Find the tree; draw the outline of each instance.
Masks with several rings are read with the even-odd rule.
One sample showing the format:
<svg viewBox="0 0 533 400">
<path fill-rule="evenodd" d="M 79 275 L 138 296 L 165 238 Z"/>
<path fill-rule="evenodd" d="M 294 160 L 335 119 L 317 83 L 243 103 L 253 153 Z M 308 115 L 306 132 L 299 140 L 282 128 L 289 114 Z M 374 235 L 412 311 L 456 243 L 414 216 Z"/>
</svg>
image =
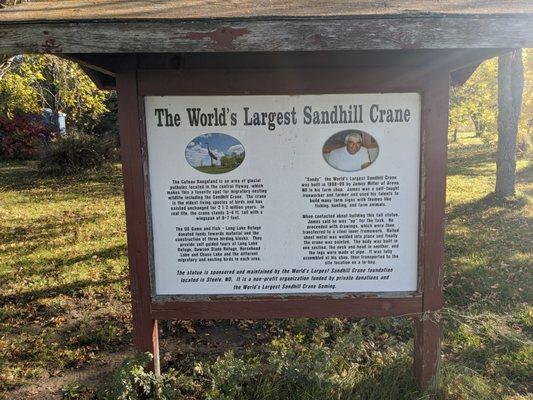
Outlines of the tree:
<svg viewBox="0 0 533 400">
<path fill-rule="evenodd" d="M 15 58 L 11 61 L 12 68 L 6 72 L 0 82 L 0 114 L 11 118 L 16 114 L 37 114 L 41 112 L 41 105 L 37 91 L 33 87 L 38 79 L 42 79 L 42 76 L 31 75 L 21 69 L 23 68 Z"/>
<path fill-rule="evenodd" d="M 496 123 L 497 99 L 497 66 L 496 59 L 492 59 L 484 62 L 479 66 L 465 84 L 457 88 L 452 88 L 450 95 L 451 96 L 450 107 L 450 127 L 456 128 L 463 125 L 469 119 L 474 126 L 477 137 L 483 136 L 487 131 L 495 131 Z"/>
<path fill-rule="evenodd" d="M 467 107 L 465 107 L 463 103 L 464 101 L 461 90 L 462 87 L 452 86 L 450 90 L 449 111 L 449 125 L 450 129 L 453 129 L 453 142 L 457 142 L 457 133 L 459 128 L 465 126 L 470 120 L 470 116 Z"/>
<path fill-rule="evenodd" d="M 504 196 L 514 194 L 515 190 L 516 156 L 516 143 L 524 83 L 524 71 L 521 50 L 516 50 L 499 57 L 498 68 L 498 144 L 497 153 L 496 194 Z"/>
<path fill-rule="evenodd" d="M 527 153 L 531 146 L 531 142 L 533 134 L 533 49 L 523 49 L 524 77 L 524 89 L 522 101 L 522 106 L 519 125 L 519 130 L 517 140 L 517 150 L 523 153 Z"/>
<path fill-rule="evenodd" d="M 50 108 L 54 113 L 65 112 L 67 116 L 67 122 L 70 127 L 87 131 L 93 129 L 99 118 L 107 109 L 105 103 L 106 98 L 110 94 L 98 90 L 92 82 L 77 64 L 51 55 L 27 55 L 14 57 L 9 70 L 0 81 L 0 111 L 9 116 L 16 114 L 33 113 L 40 114 L 43 108 Z"/>
</svg>

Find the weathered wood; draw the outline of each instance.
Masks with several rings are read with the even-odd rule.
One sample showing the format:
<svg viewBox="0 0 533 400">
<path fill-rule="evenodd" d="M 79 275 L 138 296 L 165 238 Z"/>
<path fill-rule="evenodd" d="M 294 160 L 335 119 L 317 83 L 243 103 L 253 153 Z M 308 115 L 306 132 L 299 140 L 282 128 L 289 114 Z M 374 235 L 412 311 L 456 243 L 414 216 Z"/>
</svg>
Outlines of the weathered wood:
<svg viewBox="0 0 533 400">
<path fill-rule="evenodd" d="M 38 22 L 8 22 L 0 20 L 0 53 L 10 54 L 27 52 L 42 53 L 135 53 L 224 52 L 352 50 L 400 49 L 501 48 L 533 47 L 533 14 L 518 15 L 487 15 L 432 17 L 411 17 L 407 16 L 350 18 L 342 17 L 283 20 L 266 20 L 256 19 L 227 21 L 223 20 L 206 20 L 194 21 L 180 20 L 136 21 L 122 20 L 118 21 Z"/>
<path fill-rule="evenodd" d="M 423 294 L 423 309 L 426 314 L 416 320 L 414 358 L 415 376 L 420 387 L 434 390 L 436 383 L 440 357 L 440 341 L 442 333 L 442 327 L 438 318 L 438 313 L 443 305 L 442 284 L 444 253 L 444 232 L 445 198 L 447 158 L 447 129 L 448 123 L 449 77 L 447 70 L 435 73 L 423 93 L 422 116 L 422 195 L 423 199 L 419 232 L 420 241 L 419 258 L 421 274 L 421 290 Z"/>
<path fill-rule="evenodd" d="M 440 363 L 441 340 L 442 334 L 442 325 L 435 314 L 429 313 L 423 316 L 415 318 L 415 337 L 414 360 L 414 370 L 415 378 L 419 387 L 433 392 L 437 386 L 438 375 Z"/>
<path fill-rule="evenodd" d="M 400 14 L 408 16 L 416 15 L 449 14 L 503 14 L 531 12 L 531 2 L 527 0 L 488 1 L 484 0 L 400 0 L 379 2 L 366 0 L 353 1 L 349 0 L 338 0 L 330 2 L 311 2 L 304 0 L 241 0 L 237 1 L 215 0 L 112 0 L 35 0 L 29 3 L 24 3 L 1 13 L 7 21 L 115 19 L 169 19 L 228 18 L 273 17 L 305 17 L 314 16 L 319 17 L 369 15 L 396 15 Z"/>
<path fill-rule="evenodd" d="M 458 70 L 451 73 L 451 80 L 450 82 L 452 86 L 461 86 L 466 82 L 479 66 L 482 62 L 475 62 Z"/>
<path fill-rule="evenodd" d="M 435 381 L 438 366 L 441 325 L 432 319 L 442 305 L 443 222 L 445 196 L 447 111 L 449 72 L 459 62 L 459 53 L 451 52 L 449 56 L 414 68 L 408 65 L 396 66 L 392 63 L 379 67 L 351 68 L 347 66 L 340 68 L 204 68 L 156 70 L 136 70 L 137 81 L 128 90 L 122 72 L 117 73 L 119 88 L 123 86 L 128 106 L 123 107 L 124 118 L 132 123 L 137 120 L 137 128 L 131 130 L 129 142 L 133 149 L 124 153 L 131 159 L 125 164 L 134 169 L 131 173 L 130 191 L 135 189 L 135 201 L 127 202 L 132 221 L 137 221 L 131 228 L 138 247 L 130 247 L 139 264 L 132 269 L 138 278 L 144 279 L 142 284 L 137 283 L 142 293 L 142 311 L 146 314 L 150 237 L 145 198 L 141 200 L 139 191 L 148 188 L 142 169 L 143 154 L 147 154 L 141 97 L 149 95 L 214 95 L 310 94 L 331 93 L 420 92 L 422 96 L 422 148 L 420 202 L 419 263 L 420 281 L 417 293 L 397 294 L 376 294 L 313 296 L 300 297 L 275 295 L 269 296 L 225 296 L 182 297 L 170 300 L 153 296 L 149 301 L 149 318 L 143 317 L 152 324 L 156 319 L 186 318 L 271 318 L 313 316 L 369 316 L 406 315 L 428 311 L 430 319 L 421 319 L 417 324 L 415 350 L 416 373 L 419 384 L 424 387 L 431 386 Z M 154 333 L 146 323 L 141 334 L 149 341 L 147 333 Z M 134 63 L 125 61 L 124 66 L 140 65 L 136 59 Z"/>
<path fill-rule="evenodd" d="M 521 109 L 522 99 L 524 84 L 524 70 L 521 50 L 517 50 L 499 57 L 498 70 L 498 138 L 496 183 L 495 190 L 496 194 L 503 196 L 511 195 L 515 193 L 516 166 L 516 142 Z"/>
<path fill-rule="evenodd" d="M 321 318 L 326 317 L 373 317 L 400 316 L 417 314 L 422 312 L 422 297 L 420 295 L 404 298 L 388 298 L 372 297 L 360 298 L 353 296 L 349 298 L 333 298 L 336 296 L 319 296 L 275 298 L 240 300 L 189 301 L 153 302 L 151 306 L 151 314 L 153 319 L 231 319 L 240 318 L 251 319 L 305 317 Z"/>
<path fill-rule="evenodd" d="M 139 87 L 138 92 L 140 96 L 155 95 L 213 95 L 241 95 L 347 93 L 421 91 L 425 93 L 425 89 L 438 72 L 438 81 L 447 84 L 449 69 L 437 69 L 431 64 L 415 68 L 406 66 L 353 68 L 286 68 L 282 69 L 204 68 L 173 70 L 138 70 Z M 177 318 L 279 318 L 284 317 L 367 316 L 406 315 L 423 312 L 421 293 L 382 294 L 345 294 L 306 296 L 219 296 L 177 296 L 169 300 L 168 296 L 156 296 L 151 303 L 151 317 L 160 319 Z M 425 108 L 422 121 L 444 122 L 444 126 L 424 134 L 432 136 L 446 130 L 446 112 L 443 119 L 433 116 L 443 110 Z M 431 216 L 433 209 L 423 206 L 427 192 L 422 191 L 421 212 L 430 213 L 423 220 L 436 222 L 437 233 L 442 229 L 442 220 Z M 438 169 L 437 180 L 427 179 L 430 183 L 427 190 L 434 190 L 436 195 L 443 195 L 443 190 L 435 190 L 433 185 L 441 183 L 442 165 L 432 166 L 427 158 L 425 167 Z M 450 60 L 448 68 L 455 64 L 456 59 L 451 52 L 445 62 L 437 60 L 436 64 L 443 66 Z M 437 268 L 432 276 L 440 276 L 441 263 L 427 263 L 429 268 Z M 429 250 L 442 245 L 442 241 L 430 243 L 421 238 Z M 427 140 L 428 147 L 439 143 L 439 139 Z M 438 238 L 438 234 L 428 235 L 428 241 Z M 442 254 L 442 249 L 437 249 L 437 254 Z"/>
<path fill-rule="evenodd" d="M 155 355 L 150 367 L 158 373 L 159 371 L 159 357 L 158 326 L 157 321 L 152 318 L 150 312 L 150 279 L 148 263 L 148 239 L 146 231 L 146 223 L 142 160 L 141 153 L 141 141 L 140 137 L 141 127 L 137 91 L 137 74 L 135 68 L 135 59 L 133 56 L 129 63 L 125 66 L 125 70 L 117 74 L 117 80 L 119 107 L 119 118 L 126 215 L 130 280 L 130 287 L 132 299 L 133 329 L 133 340 L 135 348 L 141 352 L 149 352 Z"/>
<path fill-rule="evenodd" d="M 385 65 L 394 65 L 398 67 L 424 68 L 425 70 L 442 69 L 457 70 L 452 73 L 452 83 L 461 84 L 473 71 L 474 67 L 468 66 L 464 69 L 456 69 L 472 62 L 475 67 L 482 60 L 496 56 L 510 50 L 506 49 L 417 49 L 415 50 L 329 51 L 326 58 L 323 52 L 279 52 L 269 53 L 265 52 L 241 53 L 158 53 L 138 54 L 138 68 L 143 69 L 171 70 L 184 69 L 204 69 L 209 68 L 218 69 L 245 68 L 249 69 L 282 68 L 345 68 L 378 67 Z M 65 58 L 78 62 L 84 69 L 99 88 L 110 90 L 115 87 L 115 72 L 125 60 L 126 54 L 62 54 Z"/>
<path fill-rule="evenodd" d="M 319 93 L 324 86 L 323 81 L 328 80 L 328 93 L 357 93 L 374 92 L 378 89 L 383 92 L 408 91 L 416 92 L 422 90 L 425 82 L 431 79 L 435 70 L 429 65 L 413 68 L 409 67 L 321 68 L 250 69 L 242 68 L 220 69 L 139 70 L 139 94 L 144 95 L 154 95 L 159 96 L 172 95 L 178 93 L 182 95 L 211 95 L 215 93 L 220 95 L 243 94 L 288 94 L 292 93 L 305 94 L 312 94 Z M 450 73 L 446 70 L 442 75 L 447 82 Z M 218 80 L 211 79 L 214 75 L 219 76 Z M 445 64 L 439 58 L 436 63 Z M 442 109 L 436 111 L 442 113 Z"/>
<path fill-rule="evenodd" d="M 116 90 L 116 83 L 115 78 L 108 75 L 102 74 L 102 73 L 84 65 L 80 63 L 80 67 L 96 86 L 99 90 Z"/>
<path fill-rule="evenodd" d="M 422 174 L 423 198 L 422 205 L 426 210 L 422 211 L 423 218 L 420 222 L 420 229 L 421 245 L 420 258 L 424 273 L 422 280 L 422 290 L 424 294 L 424 311 L 439 311 L 442 306 L 442 269 L 444 262 L 444 245 L 445 192 L 446 186 L 447 164 L 447 145 L 449 90 L 449 75 L 444 70 L 439 74 L 435 73 L 423 93 L 422 118 L 422 145 L 423 163 Z"/>
<path fill-rule="evenodd" d="M 470 64 L 508 52 L 510 49 L 488 49 L 420 49 L 386 50 L 332 51 L 325 53 L 321 51 L 275 52 L 235 52 L 185 53 L 158 53 L 138 54 L 139 69 L 204 69 L 208 68 L 219 69 L 229 69 L 238 68 L 242 69 L 293 68 L 338 68 L 381 67 L 386 66 L 423 68 L 427 70 L 434 69 L 443 69 L 456 70 Z M 124 55 L 116 54 L 85 54 L 82 59 L 96 65 L 100 65 L 112 71 L 115 65 L 120 65 L 119 58 Z M 75 57 L 79 55 L 68 55 Z"/>
</svg>

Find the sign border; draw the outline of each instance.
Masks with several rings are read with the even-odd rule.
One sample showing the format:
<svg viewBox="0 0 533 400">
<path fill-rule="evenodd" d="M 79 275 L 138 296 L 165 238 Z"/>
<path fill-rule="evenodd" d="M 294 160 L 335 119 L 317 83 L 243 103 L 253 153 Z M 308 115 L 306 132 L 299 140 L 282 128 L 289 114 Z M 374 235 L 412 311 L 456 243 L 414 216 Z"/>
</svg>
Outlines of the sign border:
<svg viewBox="0 0 533 400">
<path fill-rule="evenodd" d="M 446 62 L 413 66 L 383 66 L 360 68 L 333 67 L 327 68 L 217 68 L 215 64 L 211 69 L 145 70 L 139 69 L 140 55 L 126 55 L 116 75 L 119 104 L 119 117 L 128 245 L 128 252 L 133 322 L 133 340 L 136 350 L 151 352 L 154 356 L 151 367 L 157 374 L 160 369 L 158 327 L 158 319 L 182 319 L 318 317 L 376 317 L 413 315 L 415 324 L 414 359 L 414 371 L 419 387 L 434 387 L 439 360 L 442 325 L 437 313 L 442 308 L 442 269 L 444 257 L 444 221 L 450 67 Z M 151 296 L 145 182 L 146 160 L 146 139 L 143 97 L 147 95 L 280 94 L 318 94 L 326 92 L 333 93 L 419 92 L 422 96 L 418 266 L 418 291 L 407 297 L 383 297 L 374 293 L 370 296 L 288 298 L 284 297 L 205 301 L 154 301 Z M 397 56 L 391 54 L 390 65 L 394 65 Z"/>
<path fill-rule="evenodd" d="M 149 246 L 149 261 L 151 289 L 151 301 L 150 308 L 152 317 L 159 319 L 180 318 L 248 318 L 317 317 L 334 315 L 359 317 L 416 314 L 423 311 L 423 285 L 424 226 L 427 192 L 425 177 L 432 176 L 424 160 L 426 141 L 425 135 L 427 122 L 425 95 L 432 80 L 421 78 L 420 74 L 413 74 L 413 68 L 367 68 L 361 69 L 330 68 L 324 69 L 293 70 L 289 69 L 271 70 L 254 69 L 224 70 L 176 70 L 172 71 L 138 70 L 139 88 L 137 95 L 141 132 L 141 146 L 143 157 L 143 166 L 146 226 Z M 358 93 L 401 93 L 406 92 L 419 93 L 421 97 L 421 146 L 418 253 L 418 290 L 414 292 L 358 293 L 271 294 L 265 295 L 248 294 L 234 295 L 156 295 L 152 285 L 154 281 L 150 204 L 144 100 L 144 96 L 175 96 L 194 95 L 199 96 L 222 95 L 273 95 Z"/>
</svg>

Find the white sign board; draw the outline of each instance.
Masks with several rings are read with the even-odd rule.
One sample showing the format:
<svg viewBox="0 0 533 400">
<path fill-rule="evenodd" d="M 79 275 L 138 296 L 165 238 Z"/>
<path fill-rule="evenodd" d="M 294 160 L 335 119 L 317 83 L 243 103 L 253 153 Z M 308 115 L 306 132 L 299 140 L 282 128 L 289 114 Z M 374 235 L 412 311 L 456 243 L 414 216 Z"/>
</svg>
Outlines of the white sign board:
<svg viewBox="0 0 533 400">
<path fill-rule="evenodd" d="M 288 96 L 174 96 L 145 98 L 155 289 L 157 295 L 275 294 L 416 291 L 417 275 L 421 101 L 419 93 L 395 93 L 391 94 L 340 94 Z"/>
</svg>

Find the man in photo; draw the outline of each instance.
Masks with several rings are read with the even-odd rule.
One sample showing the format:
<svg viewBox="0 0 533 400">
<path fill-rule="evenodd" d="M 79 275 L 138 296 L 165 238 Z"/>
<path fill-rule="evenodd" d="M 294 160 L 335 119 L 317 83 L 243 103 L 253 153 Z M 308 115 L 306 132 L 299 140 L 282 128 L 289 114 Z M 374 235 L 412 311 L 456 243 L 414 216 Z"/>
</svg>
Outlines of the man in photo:
<svg viewBox="0 0 533 400">
<path fill-rule="evenodd" d="M 342 171 L 356 171 L 365 168 L 370 165 L 372 161 L 367 148 L 363 146 L 363 139 L 361 134 L 357 133 L 351 133 L 345 136 L 345 146 L 331 151 L 327 156 L 326 161 L 333 167 Z"/>
</svg>

